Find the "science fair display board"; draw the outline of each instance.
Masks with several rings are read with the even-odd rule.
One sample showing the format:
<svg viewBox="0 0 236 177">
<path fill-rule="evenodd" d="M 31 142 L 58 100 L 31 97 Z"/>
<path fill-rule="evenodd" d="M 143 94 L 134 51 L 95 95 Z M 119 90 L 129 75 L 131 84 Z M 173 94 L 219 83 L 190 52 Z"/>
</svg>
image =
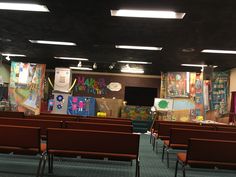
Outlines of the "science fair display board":
<svg viewBox="0 0 236 177">
<path fill-rule="evenodd" d="M 83 97 L 69 96 L 68 99 L 68 107 L 67 114 L 72 115 L 89 116 L 94 116 L 96 115 L 95 110 L 96 102 L 95 98 L 91 97 Z"/>
<path fill-rule="evenodd" d="M 11 65 L 10 81 L 9 88 L 9 102 L 10 100 L 11 110 L 14 111 L 25 112 L 25 114 L 35 115 L 40 114 L 40 111 L 41 99 L 43 96 L 43 85 L 45 74 L 46 65 L 44 64 L 25 63 L 19 62 L 12 62 Z"/>
</svg>

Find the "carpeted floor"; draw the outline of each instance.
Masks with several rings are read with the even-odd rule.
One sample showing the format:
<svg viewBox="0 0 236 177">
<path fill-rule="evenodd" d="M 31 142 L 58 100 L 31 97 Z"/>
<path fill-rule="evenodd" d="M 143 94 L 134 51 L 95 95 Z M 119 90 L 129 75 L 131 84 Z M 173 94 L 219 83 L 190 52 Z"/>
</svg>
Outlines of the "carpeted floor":
<svg viewBox="0 0 236 177">
<path fill-rule="evenodd" d="M 45 176 L 54 177 L 135 177 L 135 161 L 132 166 L 127 162 L 105 161 L 98 160 L 78 159 L 74 159 L 56 158 L 54 164 L 54 174 L 48 174 L 45 168 Z M 163 164 L 161 161 L 161 153 L 157 154 L 151 150 L 152 148 L 149 142 L 149 136 L 142 133 L 141 138 L 140 148 L 141 172 L 141 177 L 174 177 L 175 159 L 176 161 L 175 153 L 171 154 L 170 159 L 170 168 L 166 168 L 166 160 Z M 0 177 L 34 177 L 36 172 L 39 157 L 18 156 L 14 155 L 10 155 L 0 154 Z M 228 170 L 197 169 L 187 168 L 186 171 L 186 177 L 236 177 L 236 171 Z M 178 177 L 182 177 L 181 169 L 179 170 Z M 158 147 L 161 148 L 161 145 Z M 161 152 L 161 149 L 158 150 Z"/>
</svg>

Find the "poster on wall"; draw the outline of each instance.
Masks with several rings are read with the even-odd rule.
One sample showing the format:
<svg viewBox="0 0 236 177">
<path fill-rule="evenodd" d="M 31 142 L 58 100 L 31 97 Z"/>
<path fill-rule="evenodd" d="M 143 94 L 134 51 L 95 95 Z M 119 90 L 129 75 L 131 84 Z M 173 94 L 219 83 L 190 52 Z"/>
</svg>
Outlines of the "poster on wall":
<svg viewBox="0 0 236 177">
<path fill-rule="evenodd" d="M 25 112 L 26 114 L 30 114 L 35 115 L 40 113 L 41 97 L 42 99 L 43 93 L 43 81 L 44 81 L 46 65 L 42 64 L 23 63 L 19 62 L 12 62 L 11 65 L 10 81 L 9 88 L 9 98 L 11 106 L 11 110 L 14 111 Z"/>
<path fill-rule="evenodd" d="M 188 97 L 189 95 L 189 72 L 169 72 L 167 76 L 167 97 Z"/>
<path fill-rule="evenodd" d="M 171 111 L 173 108 L 173 99 L 156 98 L 155 98 L 154 100 L 154 104 L 155 108 L 159 111 Z"/>
<path fill-rule="evenodd" d="M 74 87 L 73 91 L 74 95 L 88 94 L 95 95 L 106 95 L 106 94 L 109 89 L 107 87 L 108 84 L 105 78 L 99 78 L 87 77 L 79 75 L 76 75 L 75 77 L 77 80 L 77 82 Z"/>
</svg>

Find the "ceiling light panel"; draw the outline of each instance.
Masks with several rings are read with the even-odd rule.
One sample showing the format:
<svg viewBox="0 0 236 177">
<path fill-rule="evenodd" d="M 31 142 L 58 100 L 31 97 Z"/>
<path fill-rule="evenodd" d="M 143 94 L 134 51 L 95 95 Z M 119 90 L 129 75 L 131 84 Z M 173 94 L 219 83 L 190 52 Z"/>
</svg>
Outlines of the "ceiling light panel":
<svg viewBox="0 0 236 177">
<path fill-rule="evenodd" d="M 232 50 L 221 50 L 209 49 L 205 49 L 200 52 L 205 53 L 212 53 L 225 54 L 236 54 L 236 51 Z"/>
<path fill-rule="evenodd" d="M 70 42 L 57 41 L 53 41 L 41 40 L 28 40 L 32 43 L 41 44 L 55 45 L 59 45 L 72 46 L 76 46 L 76 43 Z"/>
<path fill-rule="evenodd" d="M 5 53 L 0 54 L 3 56 L 16 57 L 26 57 L 26 55 L 20 54 L 15 54 Z"/>
<path fill-rule="evenodd" d="M 48 8 L 44 5 L 35 4 L 23 3 L 8 3 L 0 2 L 0 9 L 3 10 L 10 10 L 25 11 L 43 12 L 50 12 Z"/>
<path fill-rule="evenodd" d="M 94 70 L 92 68 L 84 67 L 70 67 L 70 69 L 79 70 L 88 70 L 86 71 Z"/>
<path fill-rule="evenodd" d="M 123 45 L 115 45 L 116 48 L 124 49 L 128 49 L 143 50 L 162 50 L 162 47 L 158 47 L 146 46 L 137 46 Z"/>
<path fill-rule="evenodd" d="M 158 11 L 140 10 L 139 10 L 121 9 L 119 10 L 111 10 L 111 16 L 128 17 L 148 18 L 154 18 L 171 19 L 183 19 L 185 15 L 185 13 L 179 13 L 172 11 Z"/>
<path fill-rule="evenodd" d="M 83 61 L 87 61 L 90 59 L 85 58 L 71 57 L 54 57 L 55 59 L 66 60 L 70 60 Z"/>
<path fill-rule="evenodd" d="M 138 61 L 128 61 L 122 60 L 124 61 L 118 61 L 116 62 L 122 63 L 135 64 L 152 64 L 152 62 L 148 62 Z"/>
</svg>

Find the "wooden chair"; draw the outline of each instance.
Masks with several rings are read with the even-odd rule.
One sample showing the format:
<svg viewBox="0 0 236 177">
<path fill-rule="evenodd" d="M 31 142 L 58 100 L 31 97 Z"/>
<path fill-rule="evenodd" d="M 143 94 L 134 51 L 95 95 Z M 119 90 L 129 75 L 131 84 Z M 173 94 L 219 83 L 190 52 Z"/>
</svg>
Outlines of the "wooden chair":
<svg viewBox="0 0 236 177">
<path fill-rule="evenodd" d="M 177 177 L 178 164 L 180 163 L 182 167 L 183 177 L 185 177 L 186 176 L 185 171 L 186 166 L 188 165 L 191 167 L 216 168 L 215 167 L 219 168 L 230 169 L 236 169 L 236 155 L 235 151 L 236 147 L 236 141 L 210 140 L 212 139 L 194 139 L 190 138 L 188 144 L 188 149 L 186 153 L 177 153 L 177 158 L 175 170 L 175 177 Z"/>
<path fill-rule="evenodd" d="M 188 129 L 172 128 L 170 132 L 170 139 L 164 141 L 162 156 L 162 162 L 164 159 L 165 150 L 167 153 L 167 167 L 169 167 L 169 151 L 173 149 L 182 150 L 187 150 L 188 146 L 188 140 L 191 138 L 206 139 L 210 139 L 225 140 L 236 141 L 236 132 L 226 132 L 211 130 L 204 130 Z"/>
<path fill-rule="evenodd" d="M 139 168 L 139 135 L 135 134 L 123 133 L 112 132 L 92 131 L 65 129 L 48 129 L 47 150 L 49 166 L 49 173 L 53 172 L 53 156 L 63 156 L 67 157 L 88 155 L 93 157 L 104 158 L 119 158 L 132 160 L 136 160 L 136 171 L 135 176 L 138 177 L 140 176 Z"/>
<path fill-rule="evenodd" d="M 100 123 L 115 124 L 130 125 L 133 123 L 131 121 L 115 120 L 111 119 L 107 119 L 103 118 L 105 119 L 97 118 L 79 118 L 78 121 L 81 122 L 85 122 L 96 123 Z"/>
<path fill-rule="evenodd" d="M 43 176 L 43 172 L 45 167 L 46 157 L 46 155 L 43 149 L 41 149 L 40 134 L 40 128 L 38 127 L 32 127 L 18 126 L 0 125 L 0 140 L 1 138 L 0 145 L 0 152 L 3 153 L 9 153 L 25 155 L 35 155 L 40 154 L 40 158 L 36 176 L 37 177 Z"/>
<path fill-rule="evenodd" d="M 134 126 L 130 125 L 112 124 L 98 123 L 78 122 L 70 121 L 66 121 L 65 124 L 65 128 L 72 129 L 87 130 L 104 131 L 120 132 L 127 133 L 133 133 L 133 127 Z"/>
</svg>

